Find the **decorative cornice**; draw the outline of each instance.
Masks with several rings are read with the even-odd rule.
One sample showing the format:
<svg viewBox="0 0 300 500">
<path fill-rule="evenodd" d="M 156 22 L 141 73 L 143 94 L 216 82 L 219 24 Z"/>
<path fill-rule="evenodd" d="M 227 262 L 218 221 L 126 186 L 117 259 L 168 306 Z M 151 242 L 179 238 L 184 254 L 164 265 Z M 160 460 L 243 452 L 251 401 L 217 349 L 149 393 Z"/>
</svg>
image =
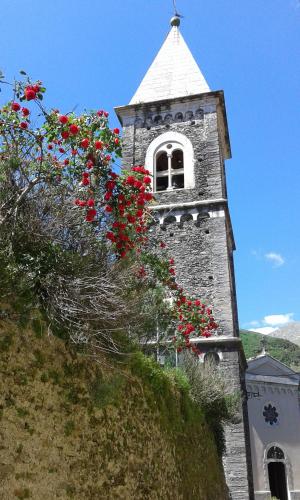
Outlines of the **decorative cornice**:
<svg viewBox="0 0 300 500">
<path fill-rule="evenodd" d="M 193 208 L 198 206 L 215 205 L 222 204 L 226 204 L 228 203 L 227 199 L 223 198 L 218 198 L 220 199 L 212 199 L 196 201 L 188 202 L 181 202 L 169 204 L 149 206 L 150 210 L 168 210 L 184 208 Z"/>
</svg>

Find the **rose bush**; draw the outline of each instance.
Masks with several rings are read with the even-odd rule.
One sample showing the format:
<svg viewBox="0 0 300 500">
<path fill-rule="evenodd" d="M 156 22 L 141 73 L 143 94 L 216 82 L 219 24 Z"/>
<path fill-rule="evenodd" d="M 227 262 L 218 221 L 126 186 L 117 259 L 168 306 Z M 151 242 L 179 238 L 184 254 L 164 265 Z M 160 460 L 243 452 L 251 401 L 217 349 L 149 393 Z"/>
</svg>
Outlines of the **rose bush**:
<svg viewBox="0 0 300 500">
<path fill-rule="evenodd" d="M 103 110 L 76 115 L 72 113 L 61 113 L 57 108 L 48 112 L 41 102 L 46 89 L 40 81 L 32 82 L 25 74 L 25 80 L 17 82 L 12 86 L 13 98 L 0 109 L 0 143 L 1 182 L 10 189 L 2 189 L 0 201 L 0 225 L 9 224 L 12 228 L 17 220 L 20 206 L 39 190 L 47 191 L 47 187 L 59 185 L 64 188 L 73 204 L 73 209 L 80 212 L 82 223 L 92 226 L 96 238 L 104 238 L 113 258 L 134 263 L 137 278 L 145 285 L 163 287 L 166 306 L 171 308 L 171 322 L 168 333 L 175 347 L 179 352 L 186 348 L 198 353 L 195 342 L 191 342 L 191 337 L 209 337 L 218 329 L 211 308 L 198 299 L 187 295 L 176 282 L 176 267 L 164 243 L 149 235 L 149 228 L 154 220 L 148 207 L 154 197 L 151 191 L 151 177 L 149 171 L 141 165 L 135 165 L 129 170 L 114 168 L 121 155 L 121 145 L 119 128 L 110 129 L 108 119 L 109 113 Z M 39 127 L 34 126 L 38 111 L 43 120 Z"/>
</svg>

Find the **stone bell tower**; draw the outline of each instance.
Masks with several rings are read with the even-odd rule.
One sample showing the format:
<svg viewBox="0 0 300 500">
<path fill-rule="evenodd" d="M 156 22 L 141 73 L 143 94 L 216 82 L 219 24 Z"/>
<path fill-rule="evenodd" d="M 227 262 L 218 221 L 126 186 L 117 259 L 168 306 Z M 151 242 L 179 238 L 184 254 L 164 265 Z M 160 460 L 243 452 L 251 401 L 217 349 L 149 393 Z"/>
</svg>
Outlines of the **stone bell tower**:
<svg viewBox="0 0 300 500">
<path fill-rule="evenodd" d="M 209 339 L 197 340 L 197 344 L 205 358 L 212 358 L 227 381 L 229 393 L 240 393 L 241 397 L 239 413 L 234 424 L 228 425 L 225 430 L 226 442 L 226 454 L 224 458 L 224 468 L 231 499 L 244 500 L 253 498 L 250 446 L 248 435 L 248 422 L 244 378 L 246 364 L 239 334 L 233 261 L 234 241 L 227 199 L 225 171 L 225 162 L 231 155 L 224 97 L 223 91 L 211 91 L 183 38 L 179 30 L 180 19 L 176 15 L 171 21 L 171 30 L 128 106 L 116 107 L 116 112 L 123 127 L 123 166 L 142 164 L 153 173 L 153 190 L 156 201 L 153 209 L 159 222 L 157 229 L 175 261 L 178 281 L 191 295 L 204 300 L 213 307 L 214 315 L 219 325 L 217 336 Z"/>
</svg>

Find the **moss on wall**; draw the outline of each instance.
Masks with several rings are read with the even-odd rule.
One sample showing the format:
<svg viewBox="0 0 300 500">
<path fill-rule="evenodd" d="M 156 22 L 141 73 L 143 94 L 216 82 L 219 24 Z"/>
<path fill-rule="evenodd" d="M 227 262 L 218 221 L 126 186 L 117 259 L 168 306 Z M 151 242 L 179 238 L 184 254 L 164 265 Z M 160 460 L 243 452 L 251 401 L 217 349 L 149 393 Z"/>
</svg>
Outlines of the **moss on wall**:
<svg viewBox="0 0 300 500">
<path fill-rule="evenodd" d="M 61 340 L 47 335 L 43 323 L 37 319 L 28 327 L 21 327 L 7 319 L 0 321 L 0 497 L 6 500 L 23 499 L 47 500 L 62 499 L 135 499 L 172 499 L 223 500 L 227 498 L 223 473 L 212 437 L 202 415 L 189 399 L 185 382 L 162 372 L 156 364 L 137 353 L 121 363 L 117 362 L 109 366 L 103 361 L 98 363 L 75 351 Z"/>
</svg>

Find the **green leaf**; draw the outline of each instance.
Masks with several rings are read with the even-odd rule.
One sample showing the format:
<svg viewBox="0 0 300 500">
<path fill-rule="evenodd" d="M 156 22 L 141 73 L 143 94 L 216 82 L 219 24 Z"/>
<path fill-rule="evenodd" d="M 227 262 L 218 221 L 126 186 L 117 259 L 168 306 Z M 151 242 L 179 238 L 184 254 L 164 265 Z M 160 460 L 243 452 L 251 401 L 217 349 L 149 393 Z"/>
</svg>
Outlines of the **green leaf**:
<svg viewBox="0 0 300 500">
<path fill-rule="evenodd" d="M 20 70 L 20 74 L 23 75 L 27 75 L 27 74 L 24 70 Z"/>
</svg>

